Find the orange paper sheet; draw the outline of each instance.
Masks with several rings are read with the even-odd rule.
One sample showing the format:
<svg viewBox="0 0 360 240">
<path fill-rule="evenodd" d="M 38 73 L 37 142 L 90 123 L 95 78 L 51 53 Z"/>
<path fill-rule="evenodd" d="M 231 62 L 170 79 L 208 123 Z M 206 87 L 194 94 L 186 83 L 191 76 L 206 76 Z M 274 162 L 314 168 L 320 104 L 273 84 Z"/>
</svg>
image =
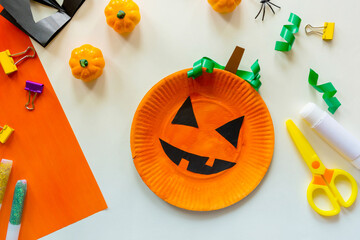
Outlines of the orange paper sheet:
<svg viewBox="0 0 360 240">
<path fill-rule="evenodd" d="M 17 179 L 26 179 L 28 183 L 28 190 L 24 208 L 20 236 L 19 240 L 31 240 L 40 238 L 107 208 L 105 201 L 60 104 L 38 57 L 26 60 L 18 66 L 18 71 L 7 77 L 0 66 L 0 126 L 8 125 L 16 130 L 5 144 L 0 144 L 0 157 L 13 160 L 13 168 L 0 214 L 0 240 L 5 239 L 10 213 L 14 188 Z M 33 45 L 28 36 L 15 27 L 4 18 L 0 17 L 0 52 L 9 49 L 11 53 L 20 52 Z M 24 106 L 28 99 L 28 92 L 24 90 L 26 80 L 43 83 L 45 86 L 42 94 L 38 96 L 35 102 L 36 109 L 32 111 L 26 110 Z"/>
</svg>

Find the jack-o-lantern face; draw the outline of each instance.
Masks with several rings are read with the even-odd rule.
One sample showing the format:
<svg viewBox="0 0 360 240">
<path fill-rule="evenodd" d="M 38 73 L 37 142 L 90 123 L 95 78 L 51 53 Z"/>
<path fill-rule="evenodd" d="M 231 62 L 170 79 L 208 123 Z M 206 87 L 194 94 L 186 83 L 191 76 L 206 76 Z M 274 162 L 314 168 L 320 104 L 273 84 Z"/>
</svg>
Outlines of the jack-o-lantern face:
<svg viewBox="0 0 360 240">
<path fill-rule="evenodd" d="M 169 203 L 182 208 L 199 211 L 206 211 L 218 209 L 228 206 L 240 200 L 246 196 L 258 185 L 265 174 L 271 161 L 274 147 L 274 131 L 270 114 L 264 102 L 258 93 L 251 85 L 234 74 L 215 68 L 212 73 L 203 72 L 201 76 L 195 79 L 187 78 L 187 69 L 175 73 L 165 78 L 155 85 L 145 96 L 141 102 L 135 114 L 132 126 L 130 143 L 135 166 L 140 176 L 150 189 L 162 199 Z"/>
<path fill-rule="evenodd" d="M 216 156 L 208 157 L 210 156 L 203 156 L 188 152 L 177 147 L 159 138 L 160 142 L 164 151 L 170 160 L 177 165 L 186 170 L 193 173 L 208 175 L 218 173 L 230 168 L 236 164 L 235 162 L 221 159 Z M 193 132 L 192 134 L 195 139 L 197 134 L 198 136 L 197 130 L 202 127 L 197 122 L 190 97 L 188 97 L 182 105 L 171 122 L 172 125 L 181 125 L 191 129 L 187 129 Z M 242 116 L 225 123 L 214 130 L 223 138 L 219 139 L 229 142 L 235 149 L 237 148 L 239 135 L 244 118 L 244 116 Z M 204 144 L 198 142 L 199 146 Z M 208 137 L 212 138 L 211 133 Z M 203 142 L 207 145 L 206 141 Z"/>
</svg>

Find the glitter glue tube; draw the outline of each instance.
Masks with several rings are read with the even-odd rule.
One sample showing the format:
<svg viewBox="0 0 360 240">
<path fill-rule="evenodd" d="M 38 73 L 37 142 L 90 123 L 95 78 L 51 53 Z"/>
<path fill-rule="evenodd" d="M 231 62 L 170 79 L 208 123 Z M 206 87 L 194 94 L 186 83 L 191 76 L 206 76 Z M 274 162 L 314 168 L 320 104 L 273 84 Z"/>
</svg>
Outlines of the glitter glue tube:
<svg viewBox="0 0 360 240">
<path fill-rule="evenodd" d="M 10 160 L 2 159 L 0 163 L 0 210 L 1 208 L 4 197 L 8 181 L 12 167 L 12 161 Z"/>
<path fill-rule="evenodd" d="M 349 160 L 356 168 L 360 169 L 360 141 L 358 140 L 348 131 L 326 112 L 322 110 L 316 105 L 313 103 L 307 103 L 300 112 L 301 117 L 310 124 L 313 129 L 331 146 L 342 155 Z"/>
<path fill-rule="evenodd" d="M 26 180 L 19 180 L 16 184 L 14 192 L 14 194 L 9 223 L 6 238 L 6 240 L 17 240 L 19 236 L 21 223 L 22 214 L 26 195 L 27 188 L 27 184 Z"/>
</svg>

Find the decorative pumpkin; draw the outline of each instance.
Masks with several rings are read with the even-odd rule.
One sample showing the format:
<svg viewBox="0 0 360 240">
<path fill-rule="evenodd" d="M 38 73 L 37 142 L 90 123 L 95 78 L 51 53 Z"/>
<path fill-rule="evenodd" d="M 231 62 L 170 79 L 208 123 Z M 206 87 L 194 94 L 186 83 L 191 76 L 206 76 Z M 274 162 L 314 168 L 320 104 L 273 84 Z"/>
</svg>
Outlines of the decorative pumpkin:
<svg viewBox="0 0 360 240">
<path fill-rule="evenodd" d="M 140 15 L 139 8 L 137 4 L 131 0 L 111 0 L 105 9 L 105 13 L 107 24 L 111 27 L 117 32 L 121 34 L 124 33 L 132 32 L 135 27 L 139 22 L 141 18 Z"/>
<path fill-rule="evenodd" d="M 241 0 L 208 0 L 209 4 L 211 5 L 214 10 L 220 13 L 227 13 L 231 12 L 240 4 Z"/>
<path fill-rule="evenodd" d="M 69 64 L 71 68 L 73 76 L 86 82 L 92 81 L 97 78 L 102 74 L 105 63 L 101 50 L 88 44 L 85 44 L 78 48 L 76 48 L 72 51 L 70 61 L 69 59 Z"/>
<path fill-rule="evenodd" d="M 270 114 L 264 102 L 258 93 L 249 83 L 232 73 L 215 68 L 212 73 L 203 71 L 202 75 L 194 79 L 187 76 L 188 68 L 166 77 L 154 86 L 145 96 L 139 105 L 132 124 L 130 142 L 135 166 L 140 176 L 150 189 L 161 198 L 167 202 L 181 208 L 198 211 L 205 211 L 214 210 L 226 207 L 242 199 L 254 190 L 266 173 L 271 161 L 274 147 L 274 130 Z"/>
</svg>

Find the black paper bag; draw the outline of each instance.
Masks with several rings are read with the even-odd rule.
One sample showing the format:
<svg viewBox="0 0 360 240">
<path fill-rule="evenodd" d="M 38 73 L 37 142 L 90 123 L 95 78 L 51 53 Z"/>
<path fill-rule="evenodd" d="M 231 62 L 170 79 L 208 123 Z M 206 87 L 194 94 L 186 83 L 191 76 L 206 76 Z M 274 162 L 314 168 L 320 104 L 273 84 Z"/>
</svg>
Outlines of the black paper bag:
<svg viewBox="0 0 360 240">
<path fill-rule="evenodd" d="M 52 40 L 71 19 L 83 3 L 86 0 L 64 0 L 61 7 L 55 0 L 33 0 L 35 1 L 58 10 L 58 12 L 39 21 L 35 22 L 33 18 L 32 13 L 30 6 L 30 0 L 0 0 L 0 4 L 4 7 L 3 11 L 0 14 L 13 24 L 35 40 L 44 47 Z"/>
</svg>

